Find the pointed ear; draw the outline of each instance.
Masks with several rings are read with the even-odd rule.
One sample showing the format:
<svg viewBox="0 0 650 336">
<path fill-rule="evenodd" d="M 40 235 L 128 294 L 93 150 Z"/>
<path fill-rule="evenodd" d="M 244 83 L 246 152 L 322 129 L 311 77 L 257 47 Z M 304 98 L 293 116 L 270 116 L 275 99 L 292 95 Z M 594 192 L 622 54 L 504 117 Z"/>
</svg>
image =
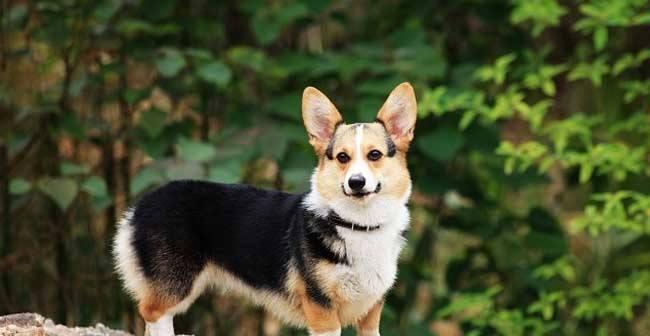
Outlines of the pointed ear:
<svg viewBox="0 0 650 336">
<path fill-rule="evenodd" d="M 413 138 L 413 134 L 417 116 L 417 104 L 413 87 L 407 81 L 395 87 L 392 91 L 377 115 L 377 121 L 381 122 L 385 127 L 389 135 L 399 150 L 407 152 L 409 144 Z"/>
<path fill-rule="evenodd" d="M 332 138 L 337 126 L 343 122 L 341 115 L 336 108 L 324 94 L 314 87 L 308 87 L 303 91 L 302 104 L 302 115 L 305 126 L 309 136 L 309 142 L 315 149 L 318 154 L 323 154 Z"/>
</svg>

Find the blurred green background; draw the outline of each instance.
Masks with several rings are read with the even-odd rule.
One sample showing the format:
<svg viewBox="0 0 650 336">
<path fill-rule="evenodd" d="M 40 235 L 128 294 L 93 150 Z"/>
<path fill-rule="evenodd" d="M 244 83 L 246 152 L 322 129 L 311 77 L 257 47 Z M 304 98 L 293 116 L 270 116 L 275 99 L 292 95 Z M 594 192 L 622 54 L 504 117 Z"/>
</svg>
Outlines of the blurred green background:
<svg viewBox="0 0 650 336">
<path fill-rule="evenodd" d="M 409 80 L 417 90 L 420 115 L 408 160 L 415 188 L 411 204 L 413 223 L 401 261 L 398 283 L 388 296 L 381 335 L 650 335 L 650 4 L 645 0 L 338 1 L 80 0 L 38 1 L 0 0 L 0 313 L 35 311 L 69 325 L 106 324 L 141 334 L 142 324 L 111 268 L 110 243 L 120 211 L 145 191 L 170 179 L 197 178 L 225 182 L 241 182 L 290 191 L 305 191 L 315 160 L 300 118 L 300 96 L 305 85 L 317 86 L 333 100 L 348 121 L 371 121 L 394 85 Z M 177 332 L 205 335 L 305 335 L 303 331 L 282 328 L 262 311 L 220 294 L 202 297 L 177 323 Z"/>
</svg>

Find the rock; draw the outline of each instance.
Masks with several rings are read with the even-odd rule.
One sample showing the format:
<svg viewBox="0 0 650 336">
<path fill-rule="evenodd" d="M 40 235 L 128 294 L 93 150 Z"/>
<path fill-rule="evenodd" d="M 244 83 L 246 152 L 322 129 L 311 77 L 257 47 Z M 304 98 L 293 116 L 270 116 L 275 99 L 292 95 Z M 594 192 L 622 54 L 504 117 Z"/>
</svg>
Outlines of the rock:
<svg viewBox="0 0 650 336">
<path fill-rule="evenodd" d="M 110 329 L 101 324 L 91 327 L 68 327 L 61 325 L 56 325 L 53 321 L 38 314 L 30 313 L 22 313 L 4 316 L 0 316 L 0 336 L 132 336 L 131 334 Z"/>
</svg>

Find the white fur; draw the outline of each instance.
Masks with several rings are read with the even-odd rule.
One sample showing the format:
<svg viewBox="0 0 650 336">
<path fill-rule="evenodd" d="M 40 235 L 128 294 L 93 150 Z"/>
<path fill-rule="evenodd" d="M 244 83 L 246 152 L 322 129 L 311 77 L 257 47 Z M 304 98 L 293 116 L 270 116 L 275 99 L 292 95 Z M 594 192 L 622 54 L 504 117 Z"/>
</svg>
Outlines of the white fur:
<svg viewBox="0 0 650 336">
<path fill-rule="evenodd" d="M 133 209 L 127 209 L 122 216 L 118 225 L 116 235 L 114 240 L 113 249 L 114 260 L 116 260 L 116 270 L 122 281 L 128 293 L 137 300 L 141 300 L 148 290 L 148 283 L 137 261 L 137 257 L 132 244 L 133 231 L 133 227 L 130 223 L 133 216 Z"/>
<path fill-rule="evenodd" d="M 297 304 L 280 295 L 267 290 L 256 289 L 246 284 L 236 277 L 222 268 L 213 264 L 209 264 L 201 273 L 196 281 L 189 297 L 184 302 L 189 299 L 187 306 L 199 295 L 203 292 L 206 287 L 213 287 L 224 292 L 231 293 L 249 300 L 257 305 L 264 307 L 278 318 L 289 324 L 302 327 L 306 326 L 301 312 L 298 308 Z"/>
<path fill-rule="evenodd" d="M 398 197 L 380 193 L 369 195 L 363 202 L 341 194 L 341 196 L 327 202 L 317 191 L 316 170 L 312 178 L 312 189 L 305 199 L 304 204 L 318 215 L 327 216 L 332 209 L 344 219 L 368 227 L 379 225 L 379 230 L 367 232 L 353 231 L 346 228 L 336 227 L 344 242 L 331 247 L 339 254 L 344 253 L 350 261 L 349 265 L 337 264 L 329 276 L 335 283 L 346 303 L 338 309 L 341 325 L 353 324 L 365 315 L 385 294 L 393 286 L 397 273 L 397 260 L 404 243 L 401 232 L 409 227 L 409 213 L 406 204 L 411 192 L 410 182 L 406 193 Z M 246 297 L 256 304 L 266 307 L 269 311 L 285 322 L 297 326 L 306 326 L 299 304 L 291 300 L 271 292 L 253 288 L 220 267 L 210 264 L 202 271 L 194 282 L 190 295 L 166 313 L 166 315 L 154 323 L 146 323 L 152 336 L 173 336 L 173 315 L 186 311 L 196 298 L 209 287 L 214 287 Z M 113 251 L 117 263 L 116 268 L 128 291 L 138 300 L 149 290 L 148 284 L 138 263 L 132 243 L 133 229 L 131 222 L 134 212 L 130 208 L 124 215 L 119 223 Z M 358 154 L 350 170 L 364 175 L 367 184 L 373 191 L 379 181 L 372 173 L 362 155 Z M 362 127 L 358 127 L 355 134 L 356 150 L 360 154 L 363 134 Z M 323 333 L 311 333 L 317 336 L 340 336 L 340 330 Z M 365 331 L 359 335 L 372 336 L 379 336 L 379 331 Z"/>
<path fill-rule="evenodd" d="M 402 231 L 408 228 L 409 222 L 409 214 L 408 209 L 405 205 L 410 193 L 410 187 L 405 195 L 399 198 L 379 193 L 364 202 L 360 202 L 342 194 L 333 201 L 327 202 L 319 193 L 315 182 L 316 172 L 312 178 L 312 190 L 305 199 L 305 205 L 319 215 L 325 216 L 332 210 L 344 219 L 366 226 L 381 226 L 378 230 L 368 232 L 354 231 L 341 227 L 337 227 L 338 232 L 345 242 L 347 258 L 351 261 L 349 265 L 337 264 L 331 277 L 336 282 L 341 294 L 349 304 L 340 307 L 339 316 L 342 324 L 347 325 L 357 321 L 377 303 L 393 285 L 397 274 L 397 260 L 400 252 L 405 242 L 401 235 Z"/>
<path fill-rule="evenodd" d="M 146 322 L 146 328 L 145 335 L 150 336 L 174 336 L 173 315 L 164 315 L 155 322 Z"/>
<path fill-rule="evenodd" d="M 269 291 L 255 289 L 223 269 L 213 264 L 209 264 L 199 274 L 195 280 L 189 295 L 167 312 L 171 316 L 185 312 L 196 299 L 208 288 L 216 288 L 226 292 L 232 292 L 240 296 L 244 296 L 256 304 L 266 307 L 279 318 L 292 325 L 301 326 L 305 325 L 301 316 L 301 312 L 297 310 L 295 305 L 279 295 Z M 115 253 L 118 261 L 118 267 L 120 275 L 125 281 L 125 287 L 136 297 L 146 289 L 146 280 L 136 262 L 131 244 L 132 226 L 128 223 L 133 213 L 126 215 L 118 230 L 116 241 Z"/>
<path fill-rule="evenodd" d="M 355 154 L 351 163 L 351 165 L 346 174 L 343 183 L 346 193 L 350 194 L 353 192 L 350 188 L 347 182 L 351 176 L 358 175 L 362 175 L 365 179 L 366 182 L 364 188 L 360 191 L 365 192 L 372 192 L 376 189 L 378 181 L 376 176 L 372 172 L 365 158 L 365 156 L 362 150 L 363 132 L 364 129 L 362 123 L 355 127 Z"/>
<path fill-rule="evenodd" d="M 209 288 L 215 288 L 225 292 L 230 292 L 248 299 L 258 305 L 266 307 L 275 316 L 289 324 L 300 327 L 306 326 L 302 313 L 296 304 L 279 295 L 269 291 L 256 289 L 246 284 L 222 268 L 209 263 L 199 274 L 195 280 L 189 295 L 176 305 L 168 310 L 165 316 L 153 323 L 147 323 L 147 327 L 151 330 L 151 336 L 164 336 L 173 335 L 173 325 L 172 320 L 173 316 L 185 312 L 198 297 Z M 131 222 L 134 212 L 130 209 L 124 213 L 118 227 L 113 250 L 117 271 L 127 290 L 137 301 L 143 299 L 149 289 L 149 285 L 140 267 L 137 262 L 137 258 L 132 244 L 133 228 Z M 165 333 L 172 329 L 171 334 Z"/>
<path fill-rule="evenodd" d="M 311 191 L 306 197 L 304 203 L 310 210 L 323 217 L 327 216 L 330 210 L 334 210 L 338 215 L 345 219 L 358 224 L 366 226 L 372 226 L 381 225 L 382 227 L 397 226 L 398 231 L 403 225 L 403 229 L 407 228 L 409 219 L 406 204 L 410 196 L 411 190 L 410 183 L 406 193 L 400 197 L 397 197 L 381 193 L 368 195 L 364 201 L 357 200 L 340 193 L 340 196 L 330 201 L 325 200 L 318 191 L 316 182 L 317 174 L 317 167 L 311 177 Z M 406 223 L 402 223 L 403 220 L 398 219 L 401 212 L 406 212 Z"/>
<path fill-rule="evenodd" d="M 340 336 L 341 334 L 341 330 L 339 327 L 339 329 L 332 331 L 318 333 L 310 331 L 310 336 Z"/>
</svg>

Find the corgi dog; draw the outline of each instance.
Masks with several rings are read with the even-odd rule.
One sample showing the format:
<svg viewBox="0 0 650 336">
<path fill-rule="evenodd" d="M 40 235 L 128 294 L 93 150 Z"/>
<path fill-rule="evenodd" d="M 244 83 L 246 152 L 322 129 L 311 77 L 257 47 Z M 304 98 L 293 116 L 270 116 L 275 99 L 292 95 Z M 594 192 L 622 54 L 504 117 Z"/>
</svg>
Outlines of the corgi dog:
<svg viewBox="0 0 650 336">
<path fill-rule="evenodd" d="M 303 194 L 293 194 L 238 184 L 223 184 L 191 180 L 173 181 L 146 194 L 122 216 L 114 241 L 114 257 L 117 271 L 126 289 L 137 302 L 139 312 L 146 323 L 146 333 L 151 336 L 174 336 L 173 316 L 185 311 L 200 294 L 209 288 L 218 288 L 246 298 L 263 307 L 289 325 L 308 329 L 310 335 L 329 336 L 340 335 L 342 327 L 355 326 L 359 336 L 379 336 L 380 317 L 385 295 L 396 280 L 398 256 L 405 243 L 403 234 L 409 225 L 408 201 L 412 186 L 406 160 L 416 121 L 416 97 L 410 83 L 402 83 L 392 91 L 378 113 L 376 122 L 345 124 L 333 103 L 316 88 L 306 87 L 302 97 L 302 115 L 310 143 L 318 156 L 318 165 L 313 172 L 310 191 Z"/>
</svg>

